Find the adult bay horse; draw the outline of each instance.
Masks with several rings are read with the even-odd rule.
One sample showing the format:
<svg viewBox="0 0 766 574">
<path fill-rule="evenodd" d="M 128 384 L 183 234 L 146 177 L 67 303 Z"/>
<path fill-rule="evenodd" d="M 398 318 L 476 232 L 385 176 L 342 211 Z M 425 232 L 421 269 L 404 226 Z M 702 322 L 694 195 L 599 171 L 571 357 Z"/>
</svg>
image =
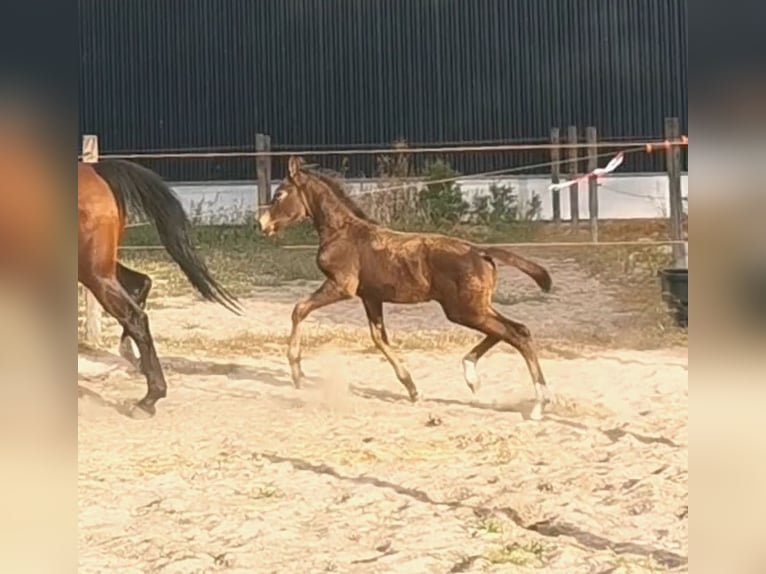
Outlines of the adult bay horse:
<svg viewBox="0 0 766 574">
<path fill-rule="evenodd" d="M 119 160 L 105 160 L 94 163 L 78 163 L 78 280 L 91 291 L 106 311 L 118 321 L 123 329 L 120 345 L 120 354 L 139 368 L 147 379 L 147 395 L 138 402 L 135 414 L 154 415 L 156 401 L 166 396 L 167 387 L 163 371 L 158 359 L 144 308 L 152 283 L 148 276 L 127 267 L 118 261 L 118 247 L 125 229 L 128 209 L 140 209 L 156 226 L 161 242 L 170 256 L 178 265 L 195 289 L 207 300 L 216 302 L 236 313 L 240 309 L 237 300 L 212 277 L 205 264 L 192 246 L 189 236 L 190 223 L 180 202 L 169 187 L 157 173 L 135 163 Z M 133 353 L 131 338 L 140 352 L 137 360 Z"/>
<path fill-rule="evenodd" d="M 383 302 L 408 304 L 435 301 L 440 304 L 449 320 L 483 333 L 486 337 L 463 357 L 464 379 L 474 393 L 479 387 L 475 362 L 499 342 L 504 341 L 518 350 L 527 363 L 535 389 L 535 402 L 530 418 L 541 419 L 544 401 L 550 400 L 549 393 L 528 328 L 505 317 L 491 306 L 496 280 L 496 262 L 514 266 L 528 275 L 547 293 L 552 283 L 549 273 L 541 266 L 499 246 L 479 246 L 460 239 L 437 234 L 403 233 L 387 229 L 370 220 L 346 194 L 337 180 L 318 171 L 307 169 L 299 158 L 290 157 L 287 176 L 276 192 L 269 209 L 262 213 L 258 222 L 263 232 L 270 236 L 286 226 L 308 218 L 312 221 L 319 235 L 318 265 L 327 279 L 316 291 L 296 304 L 293 311 L 288 356 L 294 384 L 299 387 L 302 379 L 300 329 L 301 323 L 313 310 L 357 296 L 362 300 L 369 324 L 372 340 L 389 362 L 413 401 L 418 400 L 418 391 L 408 371 L 391 351 L 383 319 Z"/>
</svg>

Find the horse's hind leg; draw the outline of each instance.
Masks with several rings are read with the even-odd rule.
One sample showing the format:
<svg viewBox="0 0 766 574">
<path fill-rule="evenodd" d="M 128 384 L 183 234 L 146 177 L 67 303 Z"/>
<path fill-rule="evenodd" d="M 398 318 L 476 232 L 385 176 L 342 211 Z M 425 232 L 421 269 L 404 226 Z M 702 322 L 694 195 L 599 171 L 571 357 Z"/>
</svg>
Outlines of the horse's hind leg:
<svg viewBox="0 0 766 574">
<path fill-rule="evenodd" d="M 383 354 L 394 369 L 397 377 L 408 392 L 411 401 L 415 402 L 419 399 L 419 394 L 410 374 L 407 370 L 393 353 L 388 343 L 388 337 L 385 328 L 383 319 L 382 302 L 375 300 L 363 299 L 364 308 L 367 315 L 372 340 L 376 346 Z"/>
<path fill-rule="evenodd" d="M 137 304 L 139 308 L 144 309 L 148 295 L 152 286 L 152 281 L 150 277 L 144 274 L 129 268 L 117 262 L 116 273 L 117 279 L 123 288 Z M 127 360 L 137 368 L 140 369 L 140 360 L 135 355 L 130 336 L 127 329 L 123 329 L 120 342 L 119 349 L 120 355 Z"/>
<path fill-rule="evenodd" d="M 476 370 L 476 362 L 502 339 L 492 335 L 488 335 L 465 355 L 462 362 L 465 382 L 472 392 L 475 393 L 480 389 L 480 379 Z"/>
<path fill-rule="evenodd" d="M 140 356 L 141 370 L 147 378 L 147 395 L 136 405 L 144 412 L 152 416 L 155 412 L 155 403 L 166 396 L 167 387 L 163 372 L 157 356 L 150 330 L 147 315 L 123 288 L 115 277 L 94 277 L 83 283 L 88 287 L 105 310 L 117 320 L 137 344 Z"/>
<path fill-rule="evenodd" d="M 499 340 L 505 341 L 518 350 L 526 361 L 535 389 L 535 403 L 530 415 L 530 419 L 537 420 L 542 418 L 543 405 L 547 400 L 546 383 L 532 341 L 531 334 L 526 326 L 508 319 L 490 307 L 482 310 L 461 310 L 456 313 L 445 308 L 448 318 L 453 321 L 484 333 L 487 337 L 465 357 L 470 357 L 477 349 L 485 352 Z"/>
<path fill-rule="evenodd" d="M 540 367 L 536 351 L 534 347 L 529 329 L 523 324 L 512 321 L 493 309 L 490 309 L 490 316 L 487 322 L 494 327 L 496 325 L 504 330 L 504 340 L 519 351 L 525 360 L 532 378 L 535 389 L 535 403 L 530 415 L 530 419 L 537 420 L 542 419 L 542 412 L 544 404 L 549 401 L 549 392 L 544 376 Z"/>
<path fill-rule="evenodd" d="M 496 282 L 497 269 L 490 259 L 485 259 L 484 264 L 479 270 L 478 274 L 485 288 L 480 292 L 456 293 L 457 297 L 452 300 L 452 305 L 442 305 L 448 317 L 453 316 L 451 320 L 464 324 L 468 323 L 459 319 L 464 316 L 482 317 L 491 306 L 492 293 Z M 475 393 L 479 390 L 481 382 L 476 369 L 476 362 L 501 340 L 502 336 L 485 332 L 486 337 L 475 346 L 464 356 L 462 362 L 464 379 L 471 392 Z M 461 307 L 476 308 L 474 313 L 454 313 L 452 307 L 456 307 L 455 302 Z"/>
</svg>

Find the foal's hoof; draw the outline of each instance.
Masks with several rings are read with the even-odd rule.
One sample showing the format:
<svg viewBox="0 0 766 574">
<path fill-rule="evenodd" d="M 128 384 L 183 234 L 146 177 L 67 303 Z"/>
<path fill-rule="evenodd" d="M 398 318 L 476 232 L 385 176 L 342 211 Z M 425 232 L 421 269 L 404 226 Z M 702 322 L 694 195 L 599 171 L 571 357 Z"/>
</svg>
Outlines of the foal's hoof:
<svg viewBox="0 0 766 574">
<path fill-rule="evenodd" d="M 298 376 L 293 376 L 292 381 L 295 389 L 302 389 L 304 380 L 305 379 L 305 375 L 301 372 Z"/>
<path fill-rule="evenodd" d="M 420 398 L 421 398 L 420 393 L 416 390 L 409 392 L 409 397 L 412 404 L 419 402 Z"/>
<path fill-rule="evenodd" d="M 293 363 L 289 366 L 291 366 L 291 372 L 292 380 L 293 384 L 296 389 L 301 389 L 305 378 L 305 375 L 300 364 Z"/>
<path fill-rule="evenodd" d="M 464 378 L 467 385 L 473 394 L 476 394 L 479 390 L 481 386 L 481 382 L 476 371 L 476 363 L 470 360 L 464 359 L 463 364 Z"/>
<path fill-rule="evenodd" d="M 139 401 L 139 402 L 135 404 L 129 413 L 131 417 L 136 420 L 146 420 L 152 418 L 156 413 L 156 408 L 154 404 L 150 405 Z"/>
<path fill-rule="evenodd" d="M 539 421 L 543 419 L 543 404 L 540 402 L 536 402 L 533 407 L 529 415 L 530 420 Z"/>
</svg>

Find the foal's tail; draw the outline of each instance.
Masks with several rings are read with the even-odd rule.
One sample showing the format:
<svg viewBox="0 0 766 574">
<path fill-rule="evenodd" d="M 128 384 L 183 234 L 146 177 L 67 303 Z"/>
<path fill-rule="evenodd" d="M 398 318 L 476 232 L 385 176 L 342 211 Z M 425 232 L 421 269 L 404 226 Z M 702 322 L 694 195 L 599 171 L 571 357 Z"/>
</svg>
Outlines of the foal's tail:
<svg viewBox="0 0 766 574">
<path fill-rule="evenodd" d="M 114 196 L 121 214 L 126 218 L 128 206 L 138 209 L 154 222 L 163 245 L 173 260 L 177 263 L 192 285 L 206 300 L 216 302 L 238 315 L 241 308 L 238 301 L 212 277 L 204 262 L 194 249 L 189 238 L 190 223 L 180 202 L 171 189 L 157 173 L 135 163 L 121 160 L 104 160 L 92 165 L 95 170 L 108 184 Z"/>
<path fill-rule="evenodd" d="M 533 262 L 514 253 L 508 248 L 497 246 L 483 246 L 479 248 L 485 255 L 502 263 L 515 267 L 531 277 L 540 287 L 545 292 L 549 292 L 552 285 L 552 280 L 547 270 L 538 264 Z"/>
</svg>

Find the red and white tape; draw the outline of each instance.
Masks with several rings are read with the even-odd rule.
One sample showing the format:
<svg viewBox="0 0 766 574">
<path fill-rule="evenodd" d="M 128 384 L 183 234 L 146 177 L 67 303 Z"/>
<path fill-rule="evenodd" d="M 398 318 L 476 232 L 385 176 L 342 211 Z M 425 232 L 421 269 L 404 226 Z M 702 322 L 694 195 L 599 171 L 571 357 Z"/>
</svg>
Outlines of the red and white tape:
<svg viewBox="0 0 766 574">
<path fill-rule="evenodd" d="M 620 152 L 615 157 L 611 159 L 605 167 L 601 168 L 597 168 L 586 174 L 578 178 L 550 185 L 548 190 L 559 190 L 564 189 L 582 181 L 592 178 L 597 178 L 612 172 L 623 163 L 624 157 L 624 152 Z"/>
</svg>

